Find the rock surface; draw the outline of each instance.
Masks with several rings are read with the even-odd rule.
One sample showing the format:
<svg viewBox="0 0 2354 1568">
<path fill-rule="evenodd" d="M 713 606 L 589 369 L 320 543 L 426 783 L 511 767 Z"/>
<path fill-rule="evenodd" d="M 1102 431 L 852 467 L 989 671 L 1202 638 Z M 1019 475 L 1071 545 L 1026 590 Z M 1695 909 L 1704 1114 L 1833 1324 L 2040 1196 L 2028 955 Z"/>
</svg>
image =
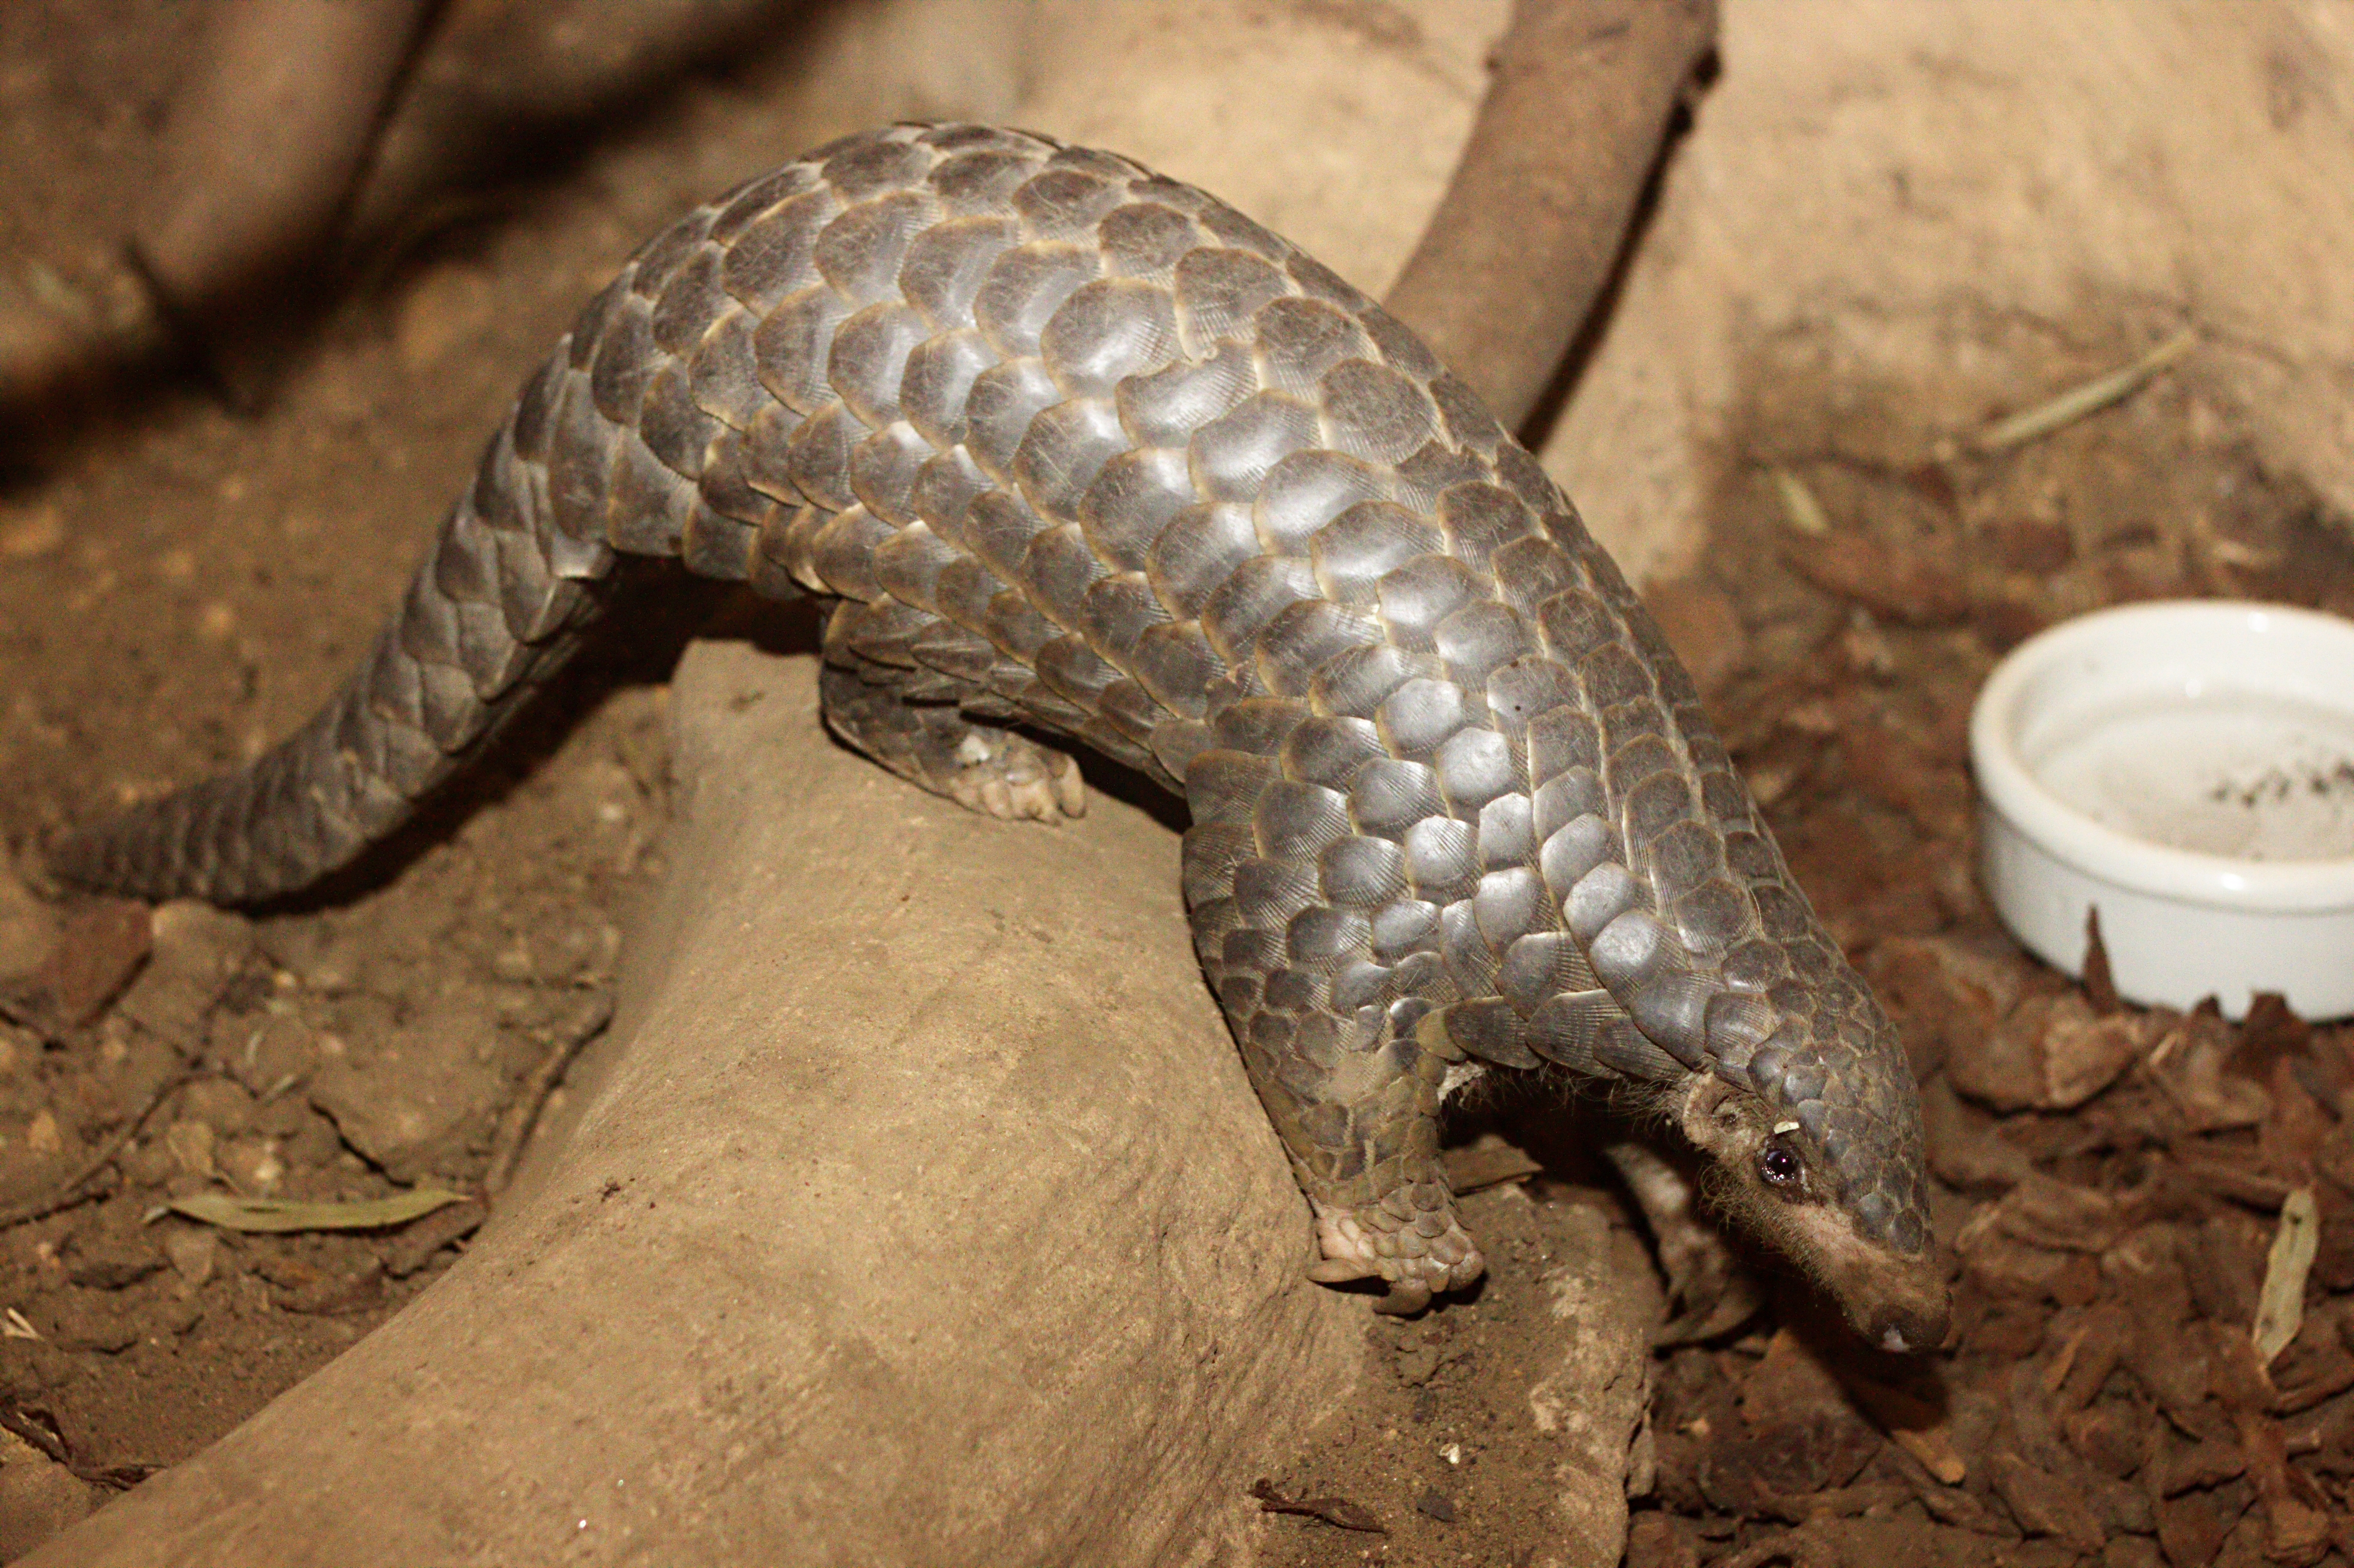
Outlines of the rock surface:
<svg viewBox="0 0 2354 1568">
<path fill-rule="evenodd" d="M 92 1489 L 66 1468 L 18 1442 L 0 1468 L 0 1563 L 13 1562 L 90 1514 L 97 1500 Z"/>
<path fill-rule="evenodd" d="M 1250 1479 L 1354 1387 L 1365 1303 L 1308 1285 L 1309 1217 L 1193 963 L 1176 895 L 1176 836 L 1140 810 L 1098 796 L 1085 821 L 1057 832 L 987 822 L 911 789 L 824 740 L 814 715 L 812 662 L 707 643 L 688 655 L 675 692 L 682 802 L 665 887 L 635 932 L 619 1018 L 558 1146 L 539 1160 L 472 1252 L 408 1311 L 198 1458 L 156 1478 L 29 1561 L 49 1564 L 857 1562 L 1108 1564 L 1228 1560 L 1247 1550 Z"/>
<path fill-rule="evenodd" d="M 22 977 L 37 968 L 55 946 L 58 934 L 57 911 L 27 888 L 6 855 L 0 853 L 0 980 Z"/>
<path fill-rule="evenodd" d="M 309 1097 L 313 1107 L 331 1118 L 343 1140 L 397 1181 L 411 1184 L 461 1166 L 465 1139 L 490 1117 L 502 1086 L 490 1063 L 500 1041 L 495 1022 L 472 994 L 461 991 L 459 997 L 398 1029 L 363 1059 L 335 1054 L 323 1065 L 310 1081 Z"/>
<path fill-rule="evenodd" d="M 254 952 L 250 924 L 240 916 L 191 900 L 175 900 L 155 907 L 151 916 L 148 962 L 118 1001 L 119 1013 L 150 1033 L 186 1050 L 203 1040 L 206 1015 Z"/>
<path fill-rule="evenodd" d="M 1755 461 L 1755 409 L 1795 381 L 1845 387 L 1851 400 L 1840 439 L 1902 468 L 1928 459 L 1935 435 L 1960 433 L 2123 364 L 2188 325 L 2200 341 L 2177 371 L 2214 417 L 2243 424 L 2266 470 L 2299 476 L 2339 512 L 2354 510 L 2354 407 L 2344 395 L 2354 334 L 2354 292 L 2338 283 L 2354 233 L 2354 204 L 2313 198 L 2354 178 L 2354 103 L 2343 90 L 2354 45 L 2342 8 L 2309 0 L 2232 5 L 2020 5 L 2003 0 L 1916 5 L 1894 0 L 1729 0 L 1721 9 L 1722 76 L 1702 99 L 1575 394 L 1540 455 L 1632 578 L 1673 574 L 1702 553 L 1731 452 Z M 1823 439 L 1790 433 L 1791 451 L 1823 450 Z"/>
<path fill-rule="evenodd" d="M 1628 1499 L 1651 1490 L 1653 1453 L 1647 1424 L 1651 1391 L 1650 1339 L 1664 1317 L 1664 1299 L 1641 1244 L 1629 1232 L 1614 1229 L 1596 1208 L 1571 1209 L 1568 1253 L 1544 1273 L 1543 1284 L 1560 1338 L 1549 1350 L 1551 1366 L 1530 1388 L 1527 1407 L 1536 1428 L 1557 1440 L 1561 1457 L 1547 1520 L 1551 1536 L 1530 1552 L 1532 1568 L 1614 1568 L 1628 1544 Z"/>
</svg>

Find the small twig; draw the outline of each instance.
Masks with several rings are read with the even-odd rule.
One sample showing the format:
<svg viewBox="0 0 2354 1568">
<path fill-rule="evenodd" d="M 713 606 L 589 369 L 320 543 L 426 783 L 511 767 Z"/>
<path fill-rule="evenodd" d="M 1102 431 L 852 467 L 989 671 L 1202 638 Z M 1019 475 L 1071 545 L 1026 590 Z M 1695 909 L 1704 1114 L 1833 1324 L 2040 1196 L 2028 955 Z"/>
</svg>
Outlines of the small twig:
<svg viewBox="0 0 2354 1568">
<path fill-rule="evenodd" d="M 159 1466 L 141 1464 L 113 1467 L 93 1467 L 76 1462 L 59 1433 L 10 1402 L 0 1400 L 0 1426 L 33 1447 L 84 1482 L 118 1492 L 127 1490 L 163 1468 Z M 40 1416 L 51 1420 L 44 1411 Z"/>
<path fill-rule="evenodd" d="M 69 1467 L 76 1478 L 88 1484 L 116 1493 L 128 1491 L 163 1470 L 165 1466 L 139 1462 L 127 1465 L 96 1467 L 76 1465 Z"/>
<path fill-rule="evenodd" d="M 184 1069 L 169 1078 L 153 1093 L 143 1107 L 68 1180 L 44 1196 L 0 1209 L 0 1230 L 49 1215 L 100 1195 L 79 1191 L 116 1158 L 155 1112 L 179 1090 L 198 1075 L 194 1069 Z"/>
<path fill-rule="evenodd" d="M 72 1461 L 69 1453 L 59 1436 L 16 1407 L 13 1401 L 0 1401 L 0 1427 L 34 1447 L 58 1465 L 71 1467 Z"/>
<path fill-rule="evenodd" d="M 1316 1519 L 1330 1526 L 1348 1531 L 1387 1535 L 1387 1531 L 1368 1510 L 1350 1499 L 1338 1497 L 1290 1499 L 1281 1493 L 1264 1477 L 1256 1482 L 1249 1494 L 1260 1502 L 1263 1511 Z"/>
<path fill-rule="evenodd" d="M 583 1022 L 559 1038 L 521 1088 L 501 1119 L 482 1190 L 486 1198 L 494 1198 L 507 1186 L 547 1098 L 579 1050 L 606 1028 L 613 1015 L 610 999 L 605 997 Z"/>
<path fill-rule="evenodd" d="M 2197 333 L 2187 328 L 2123 368 L 2079 385 L 2042 403 L 1990 425 L 1970 440 L 1971 449 L 1982 454 L 1993 454 L 2038 440 L 2126 398 L 2161 371 L 2183 356 L 2197 342 Z"/>
<path fill-rule="evenodd" d="M 382 1254 L 384 1271 L 394 1278 L 405 1278 L 421 1270 L 436 1254 L 471 1234 L 487 1218 L 487 1204 L 478 1200 L 470 1200 L 443 1208 L 405 1227 Z"/>
</svg>

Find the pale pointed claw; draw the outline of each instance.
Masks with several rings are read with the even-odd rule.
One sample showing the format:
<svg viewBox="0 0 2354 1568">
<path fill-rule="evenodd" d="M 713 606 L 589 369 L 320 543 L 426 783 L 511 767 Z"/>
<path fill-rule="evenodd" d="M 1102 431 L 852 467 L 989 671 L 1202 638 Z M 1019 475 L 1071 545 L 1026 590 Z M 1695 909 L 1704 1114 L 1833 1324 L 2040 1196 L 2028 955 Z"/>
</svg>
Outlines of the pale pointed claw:
<svg viewBox="0 0 2354 1568">
<path fill-rule="evenodd" d="M 958 769 L 944 780 L 947 793 L 961 806 L 1002 821 L 1031 821 L 1052 826 L 1085 812 L 1085 787 L 1078 768 L 1068 756 L 1038 746 L 1023 736 L 977 730 L 964 737 L 957 751 Z"/>
<path fill-rule="evenodd" d="M 1307 1269 L 1307 1277 L 1313 1283 L 1334 1285 L 1350 1283 L 1362 1278 L 1379 1277 L 1379 1268 L 1353 1258 L 1327 1257 L 1313 1264 Z"/>
<path fill-rule="evenodd" d="M 1086 787 L 1079 768 L 1073 758 L 1056 755 L 1050 759 L 1050 780 L 1055 803 L 1064 815 L 1075 819 L 1084 816 L 1087 800 Z"/>
<path fill-rule="evenodd" d="M 1015 754 L 1009 749 L 1006 768 L 1015 811 L 1020 818 L 1059 826 L 1060 815 L 1044 768 L 1036 754 Z"/>
<path fill-rule="evenodd" d="M 1446 1230 L 1437 1238 L 1415 1237 L 1411 1243 L 1397 1226 L 1397 1217 L 1377 1204 L 1353 1210 L 1329 1208 L 1312 1200 L 1320 1259 L 1308 1267 L 1307 1277 L 1319 1284 L 1339 1285 L 1373 1277 L 1386 1281 L 1390 1289 L 1373 1308 L 1384 1314 L 1407 1315 L 1425 1309 L 1437 1293 L 1467 1287 L 1482 1275 L 1486 1265 L 1474 1241 L 1447 1211 Z"/>
</svg>

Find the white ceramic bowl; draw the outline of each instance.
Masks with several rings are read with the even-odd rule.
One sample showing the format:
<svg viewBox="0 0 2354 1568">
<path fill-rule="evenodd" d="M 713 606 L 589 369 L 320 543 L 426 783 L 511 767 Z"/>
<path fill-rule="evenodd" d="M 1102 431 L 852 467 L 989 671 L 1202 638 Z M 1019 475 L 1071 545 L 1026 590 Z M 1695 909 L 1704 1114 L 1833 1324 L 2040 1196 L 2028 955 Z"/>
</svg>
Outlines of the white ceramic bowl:
<svg viewBox="0 0 2354 1568">
<path fill-rule="evenodd" d="M 2121 607 L 2060 624 L 2020 645 L 1992 673 L 1974 707 L 1969 743 L 1981 800 L 1981 877 L 1999 912 L 2021 942 L 2060 969 L 2082 973 L 2087 909 L 2098 907 L 2103 940 L 2119 992 L 2133 1001 L 2187 1008 L 2211 994 L 2236 1018 L 2258 991 L 2281 991 L 2300 1015 L 2316 1019 L 2354 1014 L 2354 622 L 2303 609 L 2243 602 L 2176 601 Z"/>
</svg>

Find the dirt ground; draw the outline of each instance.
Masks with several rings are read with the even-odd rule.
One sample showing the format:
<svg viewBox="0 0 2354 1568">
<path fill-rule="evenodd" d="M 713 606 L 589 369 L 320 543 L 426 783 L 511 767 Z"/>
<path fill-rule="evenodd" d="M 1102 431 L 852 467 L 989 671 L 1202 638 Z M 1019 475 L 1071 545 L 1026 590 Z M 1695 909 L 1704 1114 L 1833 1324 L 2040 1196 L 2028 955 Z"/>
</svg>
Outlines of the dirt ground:
<svg viewBox="0 0 2354 1568">
<path fill-rule="evenodd" d="M 2260 597 L 2354 611 L 2347 519 L 2262 458 L 2234 413 L 2163 375 L 2121 406 L 1991 457 L 1949 451 L 1942 388 L 1872 376 L 1800 330 L 1771 336 L 1743 369 L 1696 574 L 1656 593 L 1808 893 L 1902 1018 L 1927 1087 L 1943 1237 L 1957 1250 L 1956 1339 L 1923 1368 L 1818 1361 L 1797 1301 L 1718 1341 L 1662 1351 L 1629 1561 L 1640 1565 L 1884 1563 L 2314 1564 L 2354 1556 L 2354 1030 L 2126 1008 L 2020 958 L 1977 895 L 1963 733 L 1970 695 L 1996 657 L 2042 624 L 2099 605 L 2180 594 Z M 332 895 L 248 922 L 176 910 L 145 932 L 103 906 L 79 914 L 58 947 L 80 966 L 17 973 L 60 939 L 46 912 L 0 897 L 0 975 L 16 975 L 15 1022 L 0 1022 L 0 1210 L 38 1206 L 106 1154 L 71 1204 L 0 1230 L 0 1441 L 63 1463 L 99 1496 L 186 1458 L 353 1342 L 431 1282 L 482 1212 L 471 1201 L 401 1228 L 345 1234 L 254 1235 L 154 1212 L 200 1191 L 347 1201 L 429 1181 L 472 1194 L 512 1156 L 534 1079 L 601 1023 L 629 905 L 660 870 L 663 675 L 693 615 L 593 660 L 466 797 Z M 612 264 L 666 216 L 775 157 L 731 112 L 790 79 L 776 60 L 680 82 L 590 150 L 420 223 L 343 290 L 263 418 L 234 418 L 188 382 L 153 386 L 119 417 L 78 422 L 0 476 L 0 837 L 13 844 L 239 760 L 302 717 L 364 646 L 517 380 Z M 1640 1227 L 1543 1107 L 1490 1117 L 1547 1165 L 1494 1158 L 1466 1211 L 1497 1259 L 1483 1291 L 1414 1321 L 1369 1325 L 1381 1381 L 1268 1481 L 1267 1564 L 1532 1563 L 1556 1485 L 1552 1436 L 1512 1372 L 1551 1313 L 1544 1272 L 1561 1236 L 1599 1222 L 1637 1267 Z M 111 237 L 196 14 L 156 0 L 32 0 L 0 9 L 0 288 L 60 313 L 123 313 Z M 1990 418 L 2126 363 L 2155 342 L 2145 310 L 2091 305 L 2063 331 L 1987 329 L 2023 390 Z M 2267 1367 L 2246 1346 L 2281 1210 L 2304 1192 L 2319 1216 L 2301 1331 Z"/>
</svg>

